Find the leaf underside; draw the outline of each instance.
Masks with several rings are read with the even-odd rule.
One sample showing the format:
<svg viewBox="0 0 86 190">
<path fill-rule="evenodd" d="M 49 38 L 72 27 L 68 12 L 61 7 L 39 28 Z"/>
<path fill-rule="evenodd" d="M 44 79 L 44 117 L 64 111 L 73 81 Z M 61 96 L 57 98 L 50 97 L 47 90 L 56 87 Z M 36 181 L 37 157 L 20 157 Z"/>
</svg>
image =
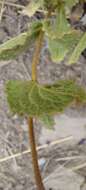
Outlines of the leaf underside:
<svg viewBox="0 0 86 190">
<path fill-rule="evenodd" d="M 86 47 L 86 34 L 85 32 L 79 42 L 75 48 L 75 49 L 72 54 L 69 60 L 69 64 L 72 64 L 77 62 L 79 58 L 79 57 L 82 52 Z"/>
<path fill-rule="evenodd" d="M 79 30 L 75 30 L 69 23 L 69 22 L 66 17 L 66 13 L 64 4 L 62 4 L 57 8 L 56 13 L 56 18 L 52 20 L 48 19 L 47 20 L 43 22 L 43 29 L 48 40 L 48 46 L 51 56 L 51 57 L 54 62 L 58 62 L 63 61 L 66 56 L 67 56 L 68 61 L 70 59 L 72 60 L 70 61 L 71 63 L 74 58 L 75 56 L 77 61 L 77 57 L 79 58 L 82 49 L 84 50 L 85 48 L 86 40 L 85 36 L 81 41 L 81 38 L 83 34 Z M 73 0 L 67 1 L 69 0 L 64 0 L 65 5 L 71 7 L 71 3 L 73 7 L 78 1 L 76 0 L 75 1 Z M 71 58 L 70 57 L 71 54 L 73 54 Z M 79 44 L 79 45 L 76 44 L 80 43 Z"/>
<path fill-rule="evenodd" d="M 61 39 L 55 38 L 57 39 L 50 39 L 49 37 L 48 41 L 49 47 L 49 52 L 50 50 L 52 60 L 56 62 L 64 60 L 65 56 L 68 54 L 69 54 L 74 51 L 74 49 L 78 42 L 81 37 L 81 34 L 75 31 L 73 31 L 73 32 L 69 34 L 65 34 Z"/>
<path fill-rule="evenodd" d="M 50 114 L 51 115 L 55 113 L 61 112 L 75 100 L 79 102 L 86 102 L 86 94 L 84 90 L 73 81 L 71 80 L 63 80 L 65 81 L 60 81 L 52 85 L 41 85 L 33 81 L 9 81 L 6 86 L 7 98 L 11 109 L 13 113 L 18 113 L 16 114 L 23 115 L 27 114 L 30 116 L 37 116 L 39 117 L 46 114 Z"/>
<path fill-rule="evenodd" d="M 31 25 L 30 29 L 27 30 L 29 31 L 20 34 L 17 36 L 12 38 L 0 45 L 0 60 L 7 60 L 14 59 L 19 55 L 28 49 L 28 48 L 32 43 L 34 39 L 38 36 L 39 32 L 40 31 L 42 26 L 41 22 L 37 21 L 34 24 L 34 21 Z"/>
<path fill-rule="evenodd" d="M 15 56 L 16 56 L 25 48 L 27 36 L 27 33 L 24 33 L 20 34 L 20 35 L 9 40 L 0 45 L 0 60 L 7 60 L 15 58 Z"/>
</svg>

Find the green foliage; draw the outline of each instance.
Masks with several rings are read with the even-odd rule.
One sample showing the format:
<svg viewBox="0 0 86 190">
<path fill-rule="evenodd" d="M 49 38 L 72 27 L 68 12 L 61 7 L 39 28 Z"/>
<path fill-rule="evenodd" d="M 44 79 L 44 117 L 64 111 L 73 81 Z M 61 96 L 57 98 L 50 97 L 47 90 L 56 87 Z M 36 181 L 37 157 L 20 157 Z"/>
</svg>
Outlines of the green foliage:
<svg viewBox="0 0 86 190">
<path fill-rule="evenodd" d="M 71 8 L 79 2 L 79 0 L 43 0 L 44 8 L 48 9 L 55 10 L 59 7 L 57 6 L 63 5 L 68 8 Z"/>
<path fill-rule="evenodd" d="M 49 129 L 53 129 L 53 127 L 55 124 L 55 122 L 53 116 L 46 114 L 43 115 L 39 117 L 41 118 L 39 118 L 42 123 L 43 123 L 45 127 Z"/>
<path fill-rule="evenodd" d="M 6 88 L 7 93 L 7 97 L 11 110 L 15 113 L 17 113 L 21 115 L 27 114 L 30 116 L 37 116 L 39 117 L 46 114 L 52 115 L 52 114 L 64 111 L 64 109 L 68 106 L 75 100 L 79 102 L 86 103 L 86 94 L 85 90 L 84 90 L 73 81 L 71 80 L 63 80 L 65 81 L 60 81 L 52 85 L 41 85 L 36 82 L 32 81 L 9 81 L 7 84 Z"/>
<path fill-rule="evenodd" d="M 59 1 L 60 0 L 50 0 L 52 1 L 48 0 L 44 0 L 43 2 L 45 2 L 43 4 L 45 9 L 49 10 L 50 9 L 51 10 L 55 10 L 57 8 Z"/>
<path fill-rule="evenodd" d="M 58 62 L 63 61 L 66 55 L 68 56 L 69 55 L 72 53 L 74 58 L 75 56 L 77 61 L 82 51 L 85 49 L 86 45 L 86 40 L 84 36 L 84 40 L 82 39 L 81 41 L 80 40 L 82 36 L 83 35 L 80 31 L 73 29 L 69 23 L 66 17 L 66 13 L 64 4 L 59 4 L 57 9 L 56 10 L 56 15 L 55 19 L 51 20 L 50 18 L 46 20 L 43 21 L 43 29 L 48 40 L 48 46 L 51 56 L 51 57 L 54 62 Z M 78 1 L 65 1 L 67 0 L 63 1 L 68 5 L 70 5 L 72 2 L 72 5 L 76 5 L 74 4 Z M 72 61 L 69 62 L 72 63 Z M 76 51 L 76 47 L 77 49 Z M 76 54 L 77 52 L 77 56 Z M 75 49 L 75 52 L 74 50 Z M 74 52 L 76 53 L 73 53 Z"/>
<path fill-rule="evenodd" d="M 66 7 L 70 9 L 70 7 L 71 9 L 73 5 L 74 6 L 77 2 L 78 4 L 79 0 L 31 0 L 31 2 L 24 8 L 23 12 L 24 14 L 30 16 L 28 17 L 32 17 L 36 12 L 37 11 L 41 8 L 41 9 L 45 10 L 49 10 L 49 9 L 53 11 L 55 11 L 60 5 L 64 5 L 64 7 Z"/>
<path fill-rule="evenodd" d="M 73 63 L 77 61 L 81 53 L 86 47 L 86 33 L 82 37 L 82 33 L 72 28 L 68 21 L 66 17 L 66 9 L 64 8 L 71 9 L 79 0 L 50 0 L 32 0 L 29 4 L 24 10 L 29 16 L 33 16 L 38 9 L 40 8 L 44 10 L 49 9 L 55 13 L 55 17 L 53 18 L 44 19 L 40 21 L 36 21 L 31 24 L 28 31 L 21 34 L 7 41 L 0 45 L 0 60 L 7 60 L 15 58 L 23 52 L 28 49 L 31 44 L 38 36 L 41 30 L 43 30 L 47 38 L 49 51 L 54 62 L 62 61 L 66 55 L 69 56 L 72 52 L 72 55 L 69 60 L 69 63 Z M 50 114 L 63 111 L 65 107 L 69 105 L 74 99 L 78 98 L 80 101 L 85 100 L 85 94 L 83 90 L 79 87 L 72 81 L 64 81 L 60 82 L 55 85 L 51 86 L 41 86 L 35 82 L 29 81 L 31 82 L 10 81 L 7 85 L 8 100 L 11 108 L 14 113 L 23 114 L 28 114 L 31 116 L 39 116 L 42 121 L 49 126 L 53 123 L 53 119 L 47 114 Z"/>
<path fill-rule="evenodd" d="M 25 47 L 26 49 L 26 41 L 28 34 L 27 36 L 27 32 L 25 33 L 23 33 L 18 36 L 11 39 L 1 45 L 0 46 L 0 60 L 7 60 L 15 58 L 15 57 L 21 53 L 24 49 Z"/>
<path fill-rule="evenodd" d="M 79 1 L 80 0 L 64 0 L 66 6 L 70 8 L 71 8 L 76 5 Z"/>
<path fill-rule="evenodd" d="M 57 10 L 56 15 L 56 19 L 52 21 L 49 19 L 45 20 L 47 21 L 44 20 L 43 25 L 43 30 L 44 30 L 46 35 L 49 37 L 54 39 L 55 38 L 61 38 L 66 34 L 72 33 L 72 28 L 71 28 L 69 23 L 68 22 L 66 18 L 65 11 L 63 5 L 58 9 L 60 10 Z"/>
<path fill-rule="evenodd" d="M 24 32 L 26 33 L 21 33 L 21 34 L 7 41 L 0 45 L 0 60 L 7 60 L 14 59 L 23 52 L 28 49 L 28 48 L 34 40 L 38 35 L 40 30 L 41 30 L 42 25 L 41 22 L 37 21 L 38 22 L 32 23 L 32 24 L 29 30 L 30 31 Z"/>
<path fill-rule="evenodd" d="M 48 45 L 49 50 L 53 61 L 56 62 L 64 60 L 65 56 L 69 56 L 69 63 L 75 63 L 78 59 L 81 53 L 86 47 L 86 32 L 84 35 L 81 31 L 76 30 L 70 25 L 66 15 L 66 10 L 69 10 L 79 2 L 78 0 L 32 0 L 29 4 L 24 10 L 29 17 L 33 16 L 40 7 L 42 12 L 43 10 L 45 15 L 46 10 L 52 12 L 51 17 L 44 19 L 39 20 L 41 21 L 36 21 L 32 23 L 27 32 L 25 32 L 7 41 L 0 45 L 0 60 L 7 60 L 15 58 L 23 52 L 27 50 L 32 43 L 39 35 L 40 31 L 44 31 L 44 34 L 47 39 Z M 75 82 L 70 80 L 68 81 L 60 81 L 55 84 L 51 85 L 41 85 L 36 82 L 30 81 L 8 81 L 6 88 L 8 101 L 13 112 L 18 114 L 23 115 L 27 114 L 32 117 L 38 117 L 50 128 L 53 122 L 51 115 L 55 113 L 61 112 L 75 100 L 82 103 L 86 103 L 86 92 L 79 86 Z M 72 54 L 70 58 L 71 52 Z"/>
<path fill-rule="evenodd" d="M 69 34 L 66 34 L 62 37 L 64 38 L 58 39 L 59 38 L 53 39 L 49 38 L 48 41 L 49 46 L 49 50 L 51 54 L 52 60 L 55 62 L 62 61 L 65 57 L 66 55 L 71 53 L 74 49 L 79 40 L 80 37 L 81 39 L 81 34 L 75 31 L 73 31 L 73 32 Z"/>
<path fill-rule="evenodd" d="M 85 42 L 86 40 L 85 35 L 83 38 L 81 32 L 74 29 L 73 28 L 69 23 L 66 17 L 66 8 L 70 7 L 69 8 L 69 9 L 73 6 L 79 1 L 77 0 L 50 0 L 32 0 L 26 8 L 25 8 L 28 13 L 29 16 L 33 16 L 36 11 L 40 8 L 44 10 L 43 11 L 47 9 L 53 11 L 54 14 L 55 12 L 55 16 L 52 20 L 52 17 L 50 17 L 46 19 L 41 19 L 43 20 L 33 22 L 29 28 L 27 32 L 23 33 L 18 36 L 15 37 L 0 45 L 0 60 L 7 60 L 16 58 L 19 55 L 23 52 L 26 51 L 31 44 L 37 37 L 38 36 L 40 31 L 43 30 L 48 42 L 48 48 L 50 52 L 52 60 L 55 62 L 58 62 L 64 60 L 64 58 L 72 53 L 72 55 L 69 61 L 69 63 L 72 63 L 77 61 L 81 53 L 85 48 L 86 47 L 86 43 Z M 80 39 L 80 43 L 79 41 Z"/>
<path fill-rule="evenodd" d="M 66 18 L 65 9 L 64 11 L 64 6 L 61 6 L 58 10 L 57 8 L 57 12 L 55 24 L 54 28 L 55 28 L 56 37 L 60 38 L 64 36 L 66 34 L 70 33 L 71 32 L 71 28 L 69 23 Z"/>
<path fill-rule="evenodd" d="M 78 61 L 79 57 L 82 52 L 86 47 L 86 33 L 85 33 L 80 40 L 78 44 L 72 54 L 69 60 L 69 64 L 76 63 Z"/>
</svg>

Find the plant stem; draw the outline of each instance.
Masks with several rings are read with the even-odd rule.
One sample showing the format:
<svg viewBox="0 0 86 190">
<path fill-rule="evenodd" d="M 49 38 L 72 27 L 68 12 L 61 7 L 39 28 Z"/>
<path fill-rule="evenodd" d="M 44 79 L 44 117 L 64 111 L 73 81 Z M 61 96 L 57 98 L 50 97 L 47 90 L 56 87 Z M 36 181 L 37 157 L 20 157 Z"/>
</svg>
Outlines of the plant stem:
<svg viewBox="0 0 86 190">
<path fill-rule="evenodd" d="M 38 157 L 36 149 L 35 137 L 34 134 L 33 119 L 34 118 L 28 118 L 28 128 L 30 141 L 31 151 L 33 162 L 34 172 L 37 188 L 39 190 L 45 190 L 44 186 L 43 185 L 41 176 L 38 164 Z"/>
<path fill-rule="evenodd" d="M 38 163 L 38 157 L 36 149 L 35 137 L 34 133 L 33 118 L 31 117 L 27 119 L 28 127 L 29 136 L 30 140 L 31 152 L 32 156 L 33 164 L 35 179 L 38 190 L 45 190 L 42 180 L 42 179 Z M 35 47 L 35 49 L 32 62 L 32 79 L 33 81 L 37 81 L 37 64 L 38 64 L 40 60 L 40 56 L 42 45 L 44 38 L 44 31 L 41 30 L 36 42 Z M 46 19 L 49 17 L 50 17 L 51 13 L 51 9 L 46 16 L 45 20 Z"/>
<path fill-rule="evenodd" d="M 32 79 L 33 81 L 37 81 L 37 64 L 39 63 L 40 59 L 40 55 L 43 41 L 44 37 L 44 31 L 41 30 L 37 40 L 36 42 L 35 51 L 33 56 L 32 67 Z M 45 19 L 49 18 L 51 15 L 52 11 L 50 9 L 45 18 Z"/>
<path fill-rule="evenodd" d="M 31 117 L 27 119 L 28 127 L 29 136 L 30 140 L 31 151 L 33 164 L 35 179 L 37 187 L 38 190 L 45 190 L 44 186 L 42 182 L 42 178 L 41 176 L 39 167 L 38 162 L 38 157 L 36 149 L 35 137 L 34 133 L 33 118 L 31 118 Z M 32 65 L 32 79 L 33 81 L 37 81 L 37 65 L 39 62 L 41 49 L 43 41 L 44 33 L 43 31 L 40 31 L 40 33 L 36 42 L 35 51 L 33 56 Z"/>
<path fill-rule="evenodd" d="M 39 62 L 41 49 L 43 41 L 44 34 L 43 30 L 42 32 L 41 30 L 38 38 L 36 42 L 36 46 L 35 51 L 33 56 L 32 67 L 32 80 L 35 81 L 37 80 L 37 65 Z"/>
</svg>

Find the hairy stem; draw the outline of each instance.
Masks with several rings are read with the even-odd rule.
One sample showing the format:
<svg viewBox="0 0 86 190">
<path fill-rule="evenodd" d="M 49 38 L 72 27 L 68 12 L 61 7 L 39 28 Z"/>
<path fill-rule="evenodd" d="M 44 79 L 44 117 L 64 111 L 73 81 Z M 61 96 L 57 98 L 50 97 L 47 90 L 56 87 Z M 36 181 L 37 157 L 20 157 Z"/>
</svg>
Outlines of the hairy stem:
<svg viewBox="0 0 86 190">
<path fill-rule="evenodd" d="M 39 190 L 45 190 L 44 186 L 43 185 L 41 176 L 38 164 L 38 158 L 36 148 L 35 138 L 34 134 L 33 119 L 34 118 L 28 118 L 28 126 L 29 136 L 30 140 L 29 138 L 30 142 L 31 150 L 33 162 L 34 172 L 36 182 L 37 188 Z"/>
<path fill-rule="evenodd" d="M 36 149 L 35 137 L 34 133 L 33 118 L 31 117 L 27 119 L 28 125 L 29 136 L 30 140 L 31 152 L 32 156 L 33 164 L 35 179 L 37 187 L 38 190 L 45 190 L 42 180 L 42 179 L 38 163 L 38 157 Z M 32 79 L 33 81 L 37 81 L 37 64 L 39 63 L 40 59 L 40 55 L 41 51 L 44 38 L 44 32 L 41 30 L 36 42 L 35 47 L 35 49 L 32 62 Z M 46 18 L 50 17 L 51 13 L 51 10 L 50 10 L 47 15 L 45 19 L 48 19 Z"/>
<path fill-rule="evenodd" d="M 43 30 L 42 32 L 41 30 L 38 38 L 36 42 L 35 51 L 33 56 L 32 67 L 32 80 L 36 81 L 37 79 L 37 65 L 39 62 L 41 49 L 43 41 L 44 34 Z"/>
<path fill-rule="evenodd" d="M 43 42 L 44 38 L 44 32 L 41 30 L 38 38 L 36 42 L 34 56 L 33 54 L 32 68 L 32 79 L 33 81 L 37 81 L 37 64 L 39 63 L 40 59 L 40 55 Z M 45 18 L 45 19 L 49 18 L 51 15 L 52 11 L 50 9 Z"/>
<path fill-rule="evenodd" d="M 34 133 L 33 118 L 28 118 L 27 120 L 28 124 L 28 128 L 30 141 L 31 151 L 33 164 L 35 179 L 37 187 L 38 190 L 45 190 L 45 189 L 42 182 L 42 178 L 40 172 L 39 166 L 38 163 L 38 157 L 36 149 L 35 137 Z M 36 81 L 37 79 L 37 65 L 39 62 L 40 58 L 40 54 L 43 41 L 44 33 L 43 31 L 40 31 L 40 33 L 36 42 L 35 51 L 33 56 L 32 65 L 32 80 Z"/>
</svg>

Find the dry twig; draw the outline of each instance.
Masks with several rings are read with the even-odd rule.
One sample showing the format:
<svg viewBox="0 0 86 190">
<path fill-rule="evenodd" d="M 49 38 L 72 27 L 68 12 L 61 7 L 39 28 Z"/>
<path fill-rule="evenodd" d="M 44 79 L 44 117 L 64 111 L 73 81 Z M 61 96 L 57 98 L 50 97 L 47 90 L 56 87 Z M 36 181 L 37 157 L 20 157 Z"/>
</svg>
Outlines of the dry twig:
<svg viewBox="0 0 86 190">
<path fill-rule="evenodd" d="M 38 145 L 37 150 L 41 150 L 52 146 L 58 144 L 63 143 L 70 140 L 73 140 L 73 138 L 74 137 L 70 136 L 68 137 L 54 141 L 49 144 L 45 144 L 41 146 L 39 146 Z M 13 158 L 17 158 L 21 156 L 26 154 L 31 153 L 31 150 L 30 149 L 23 151 L 24 152 L 14 154 L 10 156 L 4 157 L 6 158 L 1 158 L 0 161 L 0 163 L 7 161 Z"/>
</svg>

